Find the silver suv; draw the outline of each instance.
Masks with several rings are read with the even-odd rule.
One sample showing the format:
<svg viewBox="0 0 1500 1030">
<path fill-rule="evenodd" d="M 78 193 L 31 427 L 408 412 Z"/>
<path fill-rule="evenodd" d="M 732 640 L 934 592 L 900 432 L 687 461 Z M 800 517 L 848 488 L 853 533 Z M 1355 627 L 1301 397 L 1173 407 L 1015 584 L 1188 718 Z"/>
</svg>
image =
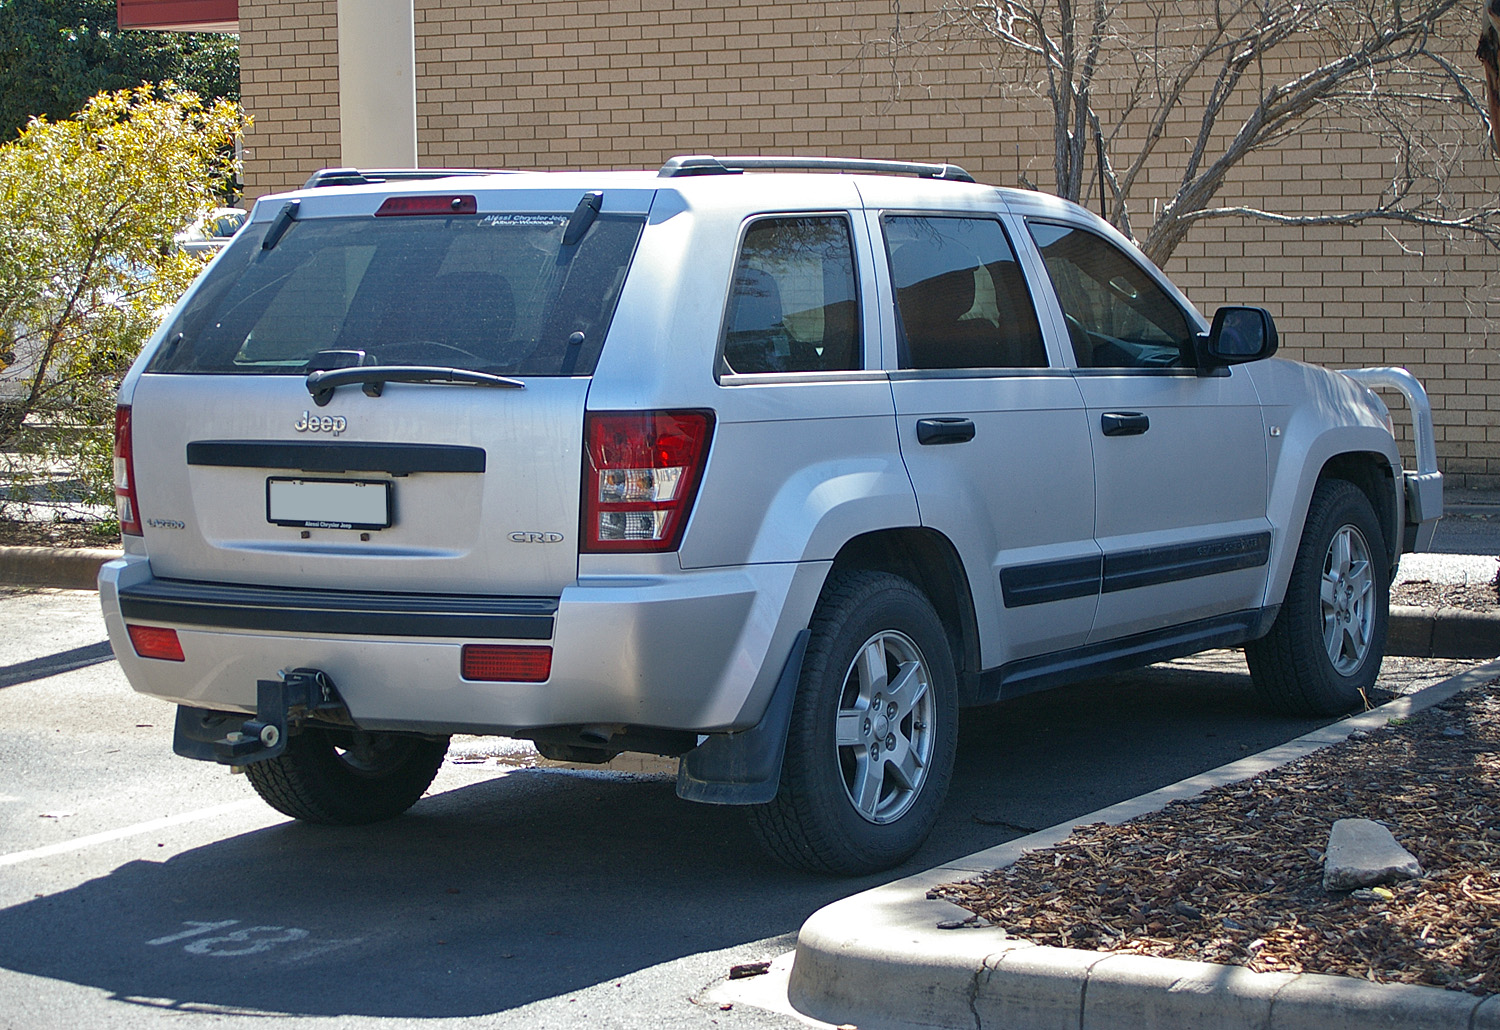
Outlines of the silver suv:
<svg viewBox="0 0 1500 1030">
<path fill-rule="evenodd" d="M 891 867 L 913 854 L 929 833 L 951 777 L 958 709 L 1208 648 L 1245 645 L 1256 685 L 1282 710 L 1333 714 L 1356 705 L 1381 665 L 1390 577 L 1400 554 L 1429 542 L 1442 502 L 1425 394 L 1397 369 L 1343 374 L 1277 359 L 1273 319 L 1261 308 L 1223 307 L 1210 323 L 1117 232 L 1079 207 L 1040 194 L 981 186 L 955 166 L 827 159 L 684 157 L 653 173 L 319 173 L 302 192 L 264 198 L 135 363 L 120 392 L 115 469 L 126 556 L 103 567 L 100 592 L 114 650 L 135 689 L 177 704 L 176 752 L 241 768 L 270 805 L 301 820 L 355 824 L 400 815 L 428 788 L 453 732 L 523 736 L 550 757 L 599 762 L 629 750 L 681 757 L 677 793 L 694 801 L 745 805 L 770 852 L 796 866 L 847 873 Z M 1414 418 L 1418 471 L 1403 471 L 1387 409 L 1369 386 L 1400 389 Z"/>
</svg>

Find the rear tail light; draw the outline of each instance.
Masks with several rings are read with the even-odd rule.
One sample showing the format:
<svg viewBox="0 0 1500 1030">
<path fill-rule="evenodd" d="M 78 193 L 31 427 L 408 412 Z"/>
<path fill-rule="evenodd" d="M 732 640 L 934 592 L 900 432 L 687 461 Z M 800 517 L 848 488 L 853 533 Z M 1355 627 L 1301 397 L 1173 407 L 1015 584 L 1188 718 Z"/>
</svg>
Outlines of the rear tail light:
<svg viewBox="0 0 1500 1030">
<path fill-rule="evenodd" d="M 142 530 L 135 488 L 136 481 L 133 463 L 132 420 L 131 406 L 119 405 L 116 412 L 114 446 L 114 478 L 117 513 L 122 534 L 141 536 Z"/>
<path fill-rule="evenodd" d="M 549 679 L 553 648 L 549 646 L 527 645 L 492 645 L 471 644 L 461 647 L 461 673 L 465 680 L 539 683 Z"/>
<path fill-rule="evenodd" d="M 141 657 L 180 662 L 186 660 L 176 630 L 169 628 L 128 624 L 126 628 L 136 653 Z"/>
<path fill-rule="evenodd" d="M 657 411 L 624 413 L 590 413 L 586 419 L 582 549 L 586 551 L 662 552 L 677 549 L 707 458 L 714 420 L 712 411 Z"/>
</svg>

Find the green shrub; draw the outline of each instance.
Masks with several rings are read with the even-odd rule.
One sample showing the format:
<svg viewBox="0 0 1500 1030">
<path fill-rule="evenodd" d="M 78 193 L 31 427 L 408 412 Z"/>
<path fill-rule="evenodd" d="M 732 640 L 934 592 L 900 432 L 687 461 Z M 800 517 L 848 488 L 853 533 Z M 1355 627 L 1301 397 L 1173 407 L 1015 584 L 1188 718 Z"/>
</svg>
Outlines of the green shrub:
<svg viewBox="0 0 1500 1030">
<path fill-rule="evenodd" d="M 208 105 L 169 83 L 97 95 L 71 120 L 33 119 L 17 139 L 0 147 L 0 321 L 9 368 L 0 368 L 0 480 L 0 512 L 20 498 L 112 506 L 112 430 L 115 392 L 127 368 L 166 313 L 204 265 L 201 259 L 174 252 L 172 236 L 221 201 L 238 171 L 233 147 L 245 124 L 238 106 L 225 100 Z"/>
</svg>

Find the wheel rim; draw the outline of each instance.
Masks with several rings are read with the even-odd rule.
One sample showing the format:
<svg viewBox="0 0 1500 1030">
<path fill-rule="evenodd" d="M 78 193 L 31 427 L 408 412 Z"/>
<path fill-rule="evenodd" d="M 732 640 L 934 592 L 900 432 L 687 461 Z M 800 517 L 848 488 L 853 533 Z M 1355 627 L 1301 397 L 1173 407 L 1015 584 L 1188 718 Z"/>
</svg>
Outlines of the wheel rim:
<svg viewBox="0 0 1500 1030">
<path fill-rule="evenodd" d="M 912 806 L 925 783 L 934 746 L 934 702 L 927 663 L 919 648 L 907 635 L 889 629 L 874 635 L 859 648 L 845 675 L 837 713 L 836 747 L 846 795 L 861 818 L 880 825 L 899 819 Z"/>
<path fill-rule="evenodd" d="M 1320 595 L 1324 645 L 1333 669 L 1341 675 L 1351 675 L 1360 667 L 1370 650 L 1375 618 L 1375 585 L 1369 547 L 1365 537 L 1354 525 L 1344 525 L 1334 534 L 1324 561 Z"/>
</svg>

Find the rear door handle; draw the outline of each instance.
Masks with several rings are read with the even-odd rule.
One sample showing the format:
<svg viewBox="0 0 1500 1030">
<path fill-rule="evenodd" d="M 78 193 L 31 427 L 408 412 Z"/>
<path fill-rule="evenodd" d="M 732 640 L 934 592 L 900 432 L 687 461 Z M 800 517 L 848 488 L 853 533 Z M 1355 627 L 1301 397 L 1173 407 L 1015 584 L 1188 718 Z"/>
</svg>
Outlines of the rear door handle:
<svg viewBox="0 0 1500 1030">
<path fill-rule="evenodd" d="M 1101 416 L 1102 431 L 1105 436 L 1118 436 L 1139 435 L 1145 433 L 1150 425 L 1148 416 L 1139 412 L 1108 412 Z"/>
<path fill-rule="evenodd" d="M 961 418 L 926 418 L 918 420 L 916 425 L 918 442 L 923 445 L 935 445 L 968 442 L 974 438 L 976 430 L 972 419 Z"/>
</svg>

